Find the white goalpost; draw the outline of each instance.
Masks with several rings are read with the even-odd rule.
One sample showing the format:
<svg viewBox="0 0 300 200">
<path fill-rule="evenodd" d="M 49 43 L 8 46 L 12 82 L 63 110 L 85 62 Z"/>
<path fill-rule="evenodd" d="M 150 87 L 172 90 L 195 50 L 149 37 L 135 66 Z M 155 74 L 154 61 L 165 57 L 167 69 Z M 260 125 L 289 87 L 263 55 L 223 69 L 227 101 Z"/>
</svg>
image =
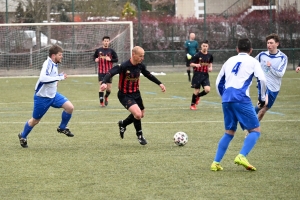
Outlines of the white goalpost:
<svg viewBox="0 0 300 200">
<path fill-rule="evenodd" d="M 114 22 L 82 22 L 60 23 L 32 23 L 0 24 L 0 77 L 13 76 L 34 76 L 39 75 L 43 62 L 47 59 L 49 47 L 54 44 L 60 45 L 64 50 L 62 63 L 60 65 L 60 69 L 66 73 L 72 75 L 96 74 L 96 65 L 93 58 L 94 53 L 96 49 L 102 47 L 102 38 L 108 35 L 111 39 L 110 48 L 114 49 L 118 55 L 120 63 L 130 58 L 133 45 L 133 23 L 130 21 L 116 21 Z"/>
</svg>

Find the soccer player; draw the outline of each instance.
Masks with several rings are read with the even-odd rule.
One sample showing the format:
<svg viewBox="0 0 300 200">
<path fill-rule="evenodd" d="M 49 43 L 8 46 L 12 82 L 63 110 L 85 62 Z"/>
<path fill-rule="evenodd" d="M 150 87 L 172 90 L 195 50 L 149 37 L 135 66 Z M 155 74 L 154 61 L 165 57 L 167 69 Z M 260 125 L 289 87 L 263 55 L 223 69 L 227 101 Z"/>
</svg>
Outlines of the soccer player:
<svg viewBox="0 0 300 200">
<path fill-rule="evenodd" d="M 53 45 L 49 50 L 49 56 L 46 61 L 44 61 L 40 74 L 40 75 L 35 87 L 34 102 L 34 106 L 33 111 L 32 118 L 27 121 L 22 132 L 18 134 L 20 145 L 24 148 L 28 147 L 27 141 L 27 137 L 35 125 L 39 123 L 41 119 L 50 107 L 59 108 L 63 108 L 61 123 L 57 129 L 57 132 L 64 134 L 69 137 L 73 137 L 75 135 L 68 129 L 67 125 L 72 116 L 74 108 L 73 104 L 64 96 L 57 92 L 57 82 L 63 80 L 67 78 L 67 74 L 63 73 L 58 74 L 58 65 L 61 61 L 63 57 L 63 49 L 57 45 Z"/>
<path fill-rule="evenodd" d="M 140 76 L 141 73 L 147 78 L 161 87 L 162 92 L 165 92 L 166 90 L 165 86 L 154 76 L 147 70 L 145 65 L 142 62 L 144 58 L 144 49 L 136 45 L 132 50 L 132 55 L 130 59 L 126 61 L 121 64 L 114 66 L 105 76 L 102 82 L 101 89 L 103 92 L 107 87 L 107 83 L 114 75 L 119 74 L 118 97 L 120 102 L 131 114 L 124 120 L 118 121 L 120 136 L 123 140 L 126 128 L 129 124 L 133 123 L 136 130 L 137 139 L 141 145 L 146 145 L 147 142 L 143 135 L 141 121 L 145 114 L 145 109 L 139 88 Z"/>
<path fill-rule="evenodd" d="M 106 92 L 104 97 L 104 91 L 101 91 L 100 86 L 101 88 L 102 81 L 105 75 L 112 67 L 114 62 L 118 62 L 118 57 L 116 52 L 111 48 L 109 48 L 110 41 L 110 37 L 105 35 L 102 39 L 102 44 L 103 46 L 96 50 L 94 54 L 94 58 L 96 63 L 98 63 L 98 73 L 99 89 L 99 93 L 100 107 L 104 107 L 108 105 L 108 96 L 110 95 L 111 91 L 112 83 L 112 79 L 110 79 L 107 83 L 107 87 Z"/>
<path fill-rule="evenodd" d="M 237 49 L 238 55 L 229 58 L 223 65 L 216 79 L 216 85 L 217 93 L 221 96 L 224 119 L 225 132 L 219 142 L 214 160 L 211 166 L 211 171 L 221 171 L 223 169 L 220 163 L 228 147 L 236 132 L 238 122 L 240 123 L 241 127 L 249 131 L 249 135 L 244 139 L 244 143 L 239 153 L 234 160 L 234 163 L 243 166 L 248 170 L 255 171 L 255 167 L 249 163 L 246 157 L 254 147 L 260 135 L 260 125 L 251 101 L 249 94 L 249 89 L 252 83 L 253 76 L 257 77 L 258 85 L 258 89 L 262 92 L 258 99 L 261 106 L 265 105 L 266 97 L 265 93 L 266 89 L 266 79 L 258 61 L 249 55 L 252 53 L 252 46 L 250 40 L 246 38 L 238 40 Z"/>
<path fill-rule="evenodd" d="M 192 96 L 192 99 L 190 108 L 191 110 L 195 110 L 197 109 L 196 105 L 198 105 L 201 96 L 203 96 L 209 93 L 210 91 L 210 85 L 209 76 L 208 72 L 211 72 L 212 70 L 213 56 L 209 53 L 208 52 L 209 45 L 207 40 L 206 40 L 201 43 L 201 50 L 192 57 L 190 66 L 193 67 L 193 71 L 192 86 L 190 87 L 194 88 L 194 92 Z M 200 87 L 202 86 L 204 90 L 200 93 Z"/>
<path fill-rule="evenodd" d="M 184 47 L 185 47 L 186 54 L 186 58 L 185 56 L 187 71 L 188 79 L 189 83 L 191 81 L 190 68 L 191 68 L 190 65 L 191 58 L 198 52 L 198 43 L 195 39 L 195 33 L 190 33 L 189 38 L 189 40 L 185 41 Z"/>
<path fill-rule="evenodd" d="M 259 122 L 261 121 L 267 111 L 271 108 L 274 103 L 279 92 L 281 86 L 282 78 L 286 70 L 288 59 L 286 55 L 278 49 L 279 43 L 279 36 L 276 34 L 271 34 L 266 37 L 267 47 L 268 51 L 261 52 L 255 57 L 259 62 L 267 80 L 267 89 L 266 94 L 268 99 L 268 103 L 264 106 L 255 106 L 255 110 L 258 115 Z M 260 90 L 259 93 L 260 95 Z"/>
</svg>

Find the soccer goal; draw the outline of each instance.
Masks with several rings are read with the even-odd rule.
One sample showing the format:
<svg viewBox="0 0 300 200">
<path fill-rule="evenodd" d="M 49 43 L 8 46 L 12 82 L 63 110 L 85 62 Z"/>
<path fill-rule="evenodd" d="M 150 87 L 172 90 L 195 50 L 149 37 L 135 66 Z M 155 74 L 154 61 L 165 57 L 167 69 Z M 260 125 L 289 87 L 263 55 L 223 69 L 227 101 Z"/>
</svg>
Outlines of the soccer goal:
<svg viewBox="0 0 300 200">
<path fill-rule="evenodd" d="M 87 22 L 55 23 L 30 23 L 8 24 L 0 24 L 0 76 L 28 76 L 39 75 L 43 62 L 47 59 L 48 51 L 52 44 L 59 44 L 64 50 L 62 63 L 60 65 L 60 72 L 61 70 L 70 75 L 76 75 L 95 74 L 97 67 L 94 61 L 93 56 L 96 49 L 102 46 L 102 40 L 103 36 L 109 36 L 111 39 L 110 48 L 114 49 L 118 55 L 120 63 L 130 58 L 131 49 L 133 48 L 133 24 L 129 21 L 122 21 L 118 22 Z"/>
</svg>

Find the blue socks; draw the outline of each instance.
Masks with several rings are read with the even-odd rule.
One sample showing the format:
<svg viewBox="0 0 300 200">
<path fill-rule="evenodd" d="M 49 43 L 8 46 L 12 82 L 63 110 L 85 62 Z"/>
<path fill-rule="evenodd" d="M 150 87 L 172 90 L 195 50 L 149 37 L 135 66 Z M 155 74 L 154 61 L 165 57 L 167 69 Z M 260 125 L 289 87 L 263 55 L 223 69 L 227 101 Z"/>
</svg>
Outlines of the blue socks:
<svg viewBox="0 0 300 200">
<path fill-rule="evenodd" d="M 26 139 L 28 135 L 31 131 L 33 128 L 34 127 L 29 126 L 28 121 L 27 121 L 24 126 L 23 132 L 21 133 L 21 137 Z"/>
<path fill-rule="evenodd" d="M 72 116 L 72 114 L 66 113 L 64 110 L 62 113 L 62 120 L 60 125 L 59 128 L 64 129 L 66 129 L 66 127 L 68 123 Z M 23 132 L 21 133 L 21 137 L 23 138 L 27 138 L 28 134 L 30 133 L 33 128 L 34 127 L 29 126 L 28 121 L 27 121 L 24 126 Z"/>
<path fill-rule="evenodd" d="M 220 162 L 225 154 L 228 147 L 230 143 L 234 136 L 232 135 L 228 135 L 230 134 L 225 133 L 221 139 L 220 139 L 217 150 L 214 161 L 216 162 Z"/>
<path fill-rule="evenodd" d="M 68 113 L 64 111 L 62 113 L 62 119 L 61 123 L 59 127 L 61 129 L 66 129 L 66 127 L 68 123 L 72 116 L 73 115 Z"/>
<path fill-rule="evenodd" d="M 240 152 L 240 154 L 245 155 L 243 156 L 247 156 L 250 151 L 252 150 L 260 136 L 260 133 L 258 132 L 250 132 L 247 136 L 244 141 L 244 144 Z"/>
</svg>

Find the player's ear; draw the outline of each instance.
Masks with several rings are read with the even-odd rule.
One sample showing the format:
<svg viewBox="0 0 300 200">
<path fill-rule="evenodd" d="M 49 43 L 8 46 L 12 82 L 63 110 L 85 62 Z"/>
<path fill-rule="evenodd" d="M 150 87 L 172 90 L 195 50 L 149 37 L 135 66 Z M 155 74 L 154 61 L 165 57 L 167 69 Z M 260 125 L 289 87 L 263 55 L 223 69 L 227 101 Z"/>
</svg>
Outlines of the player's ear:
<svg viewBox="0 0 300 200">
<path fill-rule="evenodd" d="M 249 52 L 249 54 L 250 56 L 253 50 L 253 48 L 251 48 Z"/>
</svg>

